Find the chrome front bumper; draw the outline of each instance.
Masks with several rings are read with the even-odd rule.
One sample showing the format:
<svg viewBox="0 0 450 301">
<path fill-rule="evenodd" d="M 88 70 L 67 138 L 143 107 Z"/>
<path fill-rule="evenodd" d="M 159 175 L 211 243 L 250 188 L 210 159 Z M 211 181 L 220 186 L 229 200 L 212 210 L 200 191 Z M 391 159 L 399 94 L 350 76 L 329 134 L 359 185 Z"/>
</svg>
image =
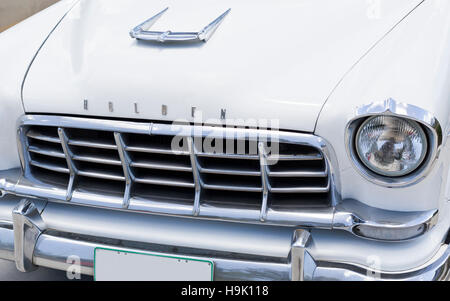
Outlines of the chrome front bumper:
<svg viewBox="0 0 450 301">
<path fill-rule="evenodd" d="M 426 280 L 449 280 L 450 250 L 448 245 L 443 243 L 433 258 L 419 267 L 398 272 L 390 272 L 375 270 L 359 265 L 343 262 L 315 260 L 309 249 L 314 240 L 314 234 L 306 230 L 287 227 L 266 226 L 144 214 L 50 202 L 34 199 L 23 199 L 10 195 L 0 198 L 0 258 L 15 261 L 18 269 L 22 271 L 30 271 L 40 266 L 63 270 L 67 269 L 74 263 L 69 259 L 76 255 L 80 260 L 82 274 L 94 275 L 94 251 L 97 247 L 156 253 L 202 259 L 209 259 L 215 262 L 214 280 L 221 280 Z"/>
</svg>

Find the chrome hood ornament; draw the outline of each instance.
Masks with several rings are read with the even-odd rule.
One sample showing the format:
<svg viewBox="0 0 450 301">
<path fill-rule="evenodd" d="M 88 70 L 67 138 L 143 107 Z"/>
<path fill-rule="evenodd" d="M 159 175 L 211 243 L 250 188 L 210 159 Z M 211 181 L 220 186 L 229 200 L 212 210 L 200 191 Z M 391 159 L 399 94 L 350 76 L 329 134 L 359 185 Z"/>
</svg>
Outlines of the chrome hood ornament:
<svg viewBox="0 0 450 301">
<path fill-rule="evenodd" d="M 174 42 L 206 42 L 212 35 L 228 13 L 229 13 L 231 9 L 226 10 L 226 11 L 208 25 L 198 32 L 182 32 L 160 31 L 147 31 L 168 9 L 168 7 L 163 10 L 134 28 L 130 32 L 130 36 L 140 40 L 155 41 L 163 43 L 167 41 Z"/>
</svg>

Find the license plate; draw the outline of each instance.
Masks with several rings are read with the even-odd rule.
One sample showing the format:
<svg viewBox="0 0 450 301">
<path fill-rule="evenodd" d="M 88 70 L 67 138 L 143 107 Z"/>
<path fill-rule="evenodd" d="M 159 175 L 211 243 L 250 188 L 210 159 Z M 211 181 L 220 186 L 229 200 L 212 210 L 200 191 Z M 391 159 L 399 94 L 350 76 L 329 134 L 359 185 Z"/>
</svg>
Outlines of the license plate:
<svg viewBox="0 0 450 301">
<path fill-rule="evenodd" d="M 131 252 L 127 251 L 101 248 L 95 248 L 94 253 L 94 279 L 97 281 L 212 281 L 213 277 L 214 265 L 212 261 L 162 255 L 158 254 Z"/>
</svg>

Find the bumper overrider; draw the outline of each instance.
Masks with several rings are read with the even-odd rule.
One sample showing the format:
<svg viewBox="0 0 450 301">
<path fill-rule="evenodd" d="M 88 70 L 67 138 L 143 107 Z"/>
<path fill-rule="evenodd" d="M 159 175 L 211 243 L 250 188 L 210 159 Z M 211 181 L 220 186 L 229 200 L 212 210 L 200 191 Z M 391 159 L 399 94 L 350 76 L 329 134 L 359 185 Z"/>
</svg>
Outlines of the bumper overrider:
<svg viewBox="0 0 450 301">
<path fill-rule="evenodd" d="M 137 213 L 56 202 L 20 197 L 4 193 L 0 203 L 0 258 L 15 261 L 17 268 L 22 272 L 32 271 L 38 266 L 42 266 L 66 271 L 72 266 L 74 257 L 79 258 L 80 272 L 86 275 L 94 275 L 94 253 L 96 248 L 120 249 L 125 251 L 150 252 L 154 254 L 185 256 L 196 259 L 207 259 L 214 262 L 214 280 L 411 280 L 449 280 L 450 252 L 448 240 L 439 247 L 433 257 L 418 267 L 400 271 L 389 271 L 377 270 L 367 266 L 330 260 L 315 259 L 313 249 L 316 232 L 313 230 L 265 225 L 243 224 L 229 222 Z M 352 235 L 354 239 L 369 241 Z M 402 244 L 402 242 L 388 242 L 392 244 Z M 381 242 L 368 241 L 372 243 L 387 243 Z M 433 214 L 431 220 L 437 215 Z"/>
</svg>

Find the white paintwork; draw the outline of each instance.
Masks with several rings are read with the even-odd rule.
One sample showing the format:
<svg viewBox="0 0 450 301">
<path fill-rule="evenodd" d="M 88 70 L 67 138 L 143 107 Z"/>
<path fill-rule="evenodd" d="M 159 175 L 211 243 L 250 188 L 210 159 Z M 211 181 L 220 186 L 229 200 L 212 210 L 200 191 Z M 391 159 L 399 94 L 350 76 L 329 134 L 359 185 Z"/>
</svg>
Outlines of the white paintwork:
<svg viewBox="0 0 450 301">
<path fill-rule="evenodd" d="M 379 19 L 371 19 L 371 6 L 364 0 L 327 0 L 241 1 L 237 0 L 221 1 L 197 0 L 190 1 L 168 0 L 145 1 L 139 0 L 125 1 L 109 0 L 87 1 L 83 0 L 69 14 L 48 40 L 35 61 L 25 82 L 24 99 L 26 112 L 37 112 L 168 120 L 182 119 L 192 121 L 191 105 L 203 111 L 203 119 L 219 118 L 221 109 L 226 108 L 228 119 L 279 119 L 281 128 L 312 132 L 321 107 L 333 88 L 352 65 L 420 1 L 416 0 L 380 0 L 382 12 Z M 198 31 L 229 7 L 231 11 L 208 42 L 186 46 L 162 45 L 136 41 L 128 35 L 130 29 L 169 5 L 169 11 L 153 26 L 151 30 Z M 168 105 L 168 114 L 163 116 L 160 109 L 163 104 Z M 89 111 L 83 109 L 83 99 L 89 99 Z M 114 102 L 114 113 L 109 111 L 109 101 Z M 139 104 L 139 115 L 134 112 L 134 102 Z"/>
<path fill-rule="evenodd" d="M 238 1 L 138 1 L 83 1 L 74 8 L 51 36 L 39 53 L 25 82 L 24 101 L 26 111 L 52 113 L 165 120 L 190 119 L 190 107 L 195 106 L 203 111 L 204 118 L 218 118 L 221 107 L 227 109 L 228 118 L 259 118 L 280 119 L 280 128 L 313 132 L 329 141 L 337 153 L 343 198 L 354 198 L 376 207 L 404 211 L 440 208 L 439 224 L 429 233 L 419 239 L 397 244 L 366 241 L 335 231 L 313 230 L 315 240 L 311 252 L 316 259 L 352 262 L 365 265 L 368 254 L 380 255 L 384 270 L 401 271 L 422 264 L 433 256 L 450 224 L 449 179 L 450 144 L 447 137 L 436 165 L 425 180 L 410 187 L 393 189 L 377 186 L 361 177 L 347 157 L 344 142 L 344 129 L 358 106 L 390 98 L 426 109 L 436 116 L 442 124 L 445 138 L 450 130 L 449 74 L 450 58 L 450 1 L 427 0 L 385 37 L 381 38 L 420 1 L 396 0 L 381 0 L 380 19 L 367 19 L 368 2 L 359 0 Z M 0 35 L 0 100 L 2 105 L 0 109 L 0 170 L 18 165 L 15 137 L 15 119 L 23 112 L 20 103 L 20 87 L 27 67 L 37 49 L 59 19 L 69 9 L 71 1 L 64 1 Z M 231 7 L 231 12 L 209 42 L 201 46 L 182 47 L 148 45 L 131 39 L 127 33 L 133 26 L 169 5 L 171 10 L 155 25 L 154 29 L 198 30 L 225 9 Z M 161 116 L 161 104 L 168 105 L 168 116 Z M 83 101 L 89 98 L 89 111 L 83 111 Z M 108 101 L 113 101 L 115 110 L 111 113 L 108 108 Z M 139 102 L 139 115 L 134 112 L 134 102 Z M 379 44 L 364 55 L 380 39 Z M 10 49 L 14 49 L 14 57 L 10 56 Z"/>
<path fill-rule="evenodd" d="M 409 187 L 398 189 L 385 188 L 373 184 L 358 174 L 347 155 L 343 141 L 347 122 L 355 116 L 356 108 L 361 105 L 390 98 L 423 108 L 436 116 L 443 128 L 444 138 L 449 130 L 448 123 L 450 111 L 449 90 L 450 75 L 449 71 L 450 61 L 450 1 L 426 1 L 415 11 L 354 67 L 336 89 L 327 102 L 317 122 L 316 133 L 329 141 L 337 152 L 342 182 L 342 194 L 344 198 L 354 198 L 373 206 L 396 210 L 412 211 L 439 208 L 443 216 L 450 210 L 445 199 L 445 188 L 448 175 L 448 146 L 443 148 L 438 161 L 430 175 L 422 182 Z"/>
<path fill-rule="evenodd" d="M 0 126 L 1 130 L 0 135 L 0 170 L 19 166 L 19 164 L 16 142 L 16 120 L 24 113 L 21 102 L 21 87 L 24 76 L 29 65 L 34 55 L 41 45 L 43 41 L 54 27 L 59 20 L 75 1 L 69 0 L 64 0 L 32 17 L 9 29 L 0 34 Z"/>
<path fill-rule="evenodd" d="M 336 237 L 332 238 L 326 233 L 320 234 L 328 237 L 315 246 L 315 257 L 323 259 L 333 257 L 343 260 L 358 261 L 365 266 L 365 257 L 357 254 L 372 254 L 380 257 L 382 268 L 396 270 L 417 265 L 432 257 L 438 250 L 438 246 L 450 226 L 450 203 L 446 197 L 446 185 L 449 176 L 450 146 L 446 133 L 450 131 L 449 124 L 450 105 L 448 84 L 450 80 L 449 68 L 450 64 L 450 1 L 427 1 L 394 30 L 358 64 L 347 75 L 328 100 L 317 122 L 316 133 L 329 141 L 336 150 L 341 171 L 342 193 L 343 198 L 354 198 L 373 206 L 395 210 L 409 211 L 439 208 L 439 221 L 435 229 L 425 236 L 411 242 L 410 246 L 386 244 L 369 244 L 352 252 L 356 244 L 348 243 L 338 252 L 332 253 L 329 248 L 337 243 Z M 433 113 L 443 125 L 444 142 L 439 159 L 431 174 L 423 181 L 415 185 L 399 189 L 383 188 L 365 180 L 355 169 L 348 157 L 343 142 L 345 125 L 353 117 L 358 106 L 391 97 L 399 101 L 418 106 Z"/>
</svg>

